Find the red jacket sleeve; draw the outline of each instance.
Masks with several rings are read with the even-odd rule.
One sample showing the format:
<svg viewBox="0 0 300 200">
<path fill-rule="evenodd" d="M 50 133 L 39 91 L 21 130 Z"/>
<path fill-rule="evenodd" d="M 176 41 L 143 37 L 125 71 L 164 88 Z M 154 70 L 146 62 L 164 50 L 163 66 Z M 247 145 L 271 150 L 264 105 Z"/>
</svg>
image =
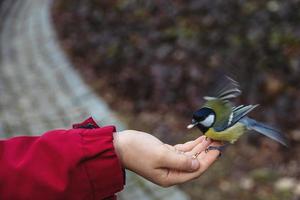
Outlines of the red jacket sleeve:
<svg viewBox="0 0 300 200">
<path fill-rule="evenodd" d="M 7 200 L 30 199 L 56 200 L 63 199 L 81 200 L 86 199 L 115 199 L 115 193 L 121 191 L 124 185 L 124 170 L 121 166 L 114 150 L 113 139 L 114 126 L 109 126 L 101 128 L 96 125 L 92 118 L 81 124 L 75 124 L 73 129 L 67 130 L 55 130 L 47 132 L 41 136 L 35 137 L 25 136 L 12 138 L 7 140 L 0 141 L 0 200 Z"/>
</svg>

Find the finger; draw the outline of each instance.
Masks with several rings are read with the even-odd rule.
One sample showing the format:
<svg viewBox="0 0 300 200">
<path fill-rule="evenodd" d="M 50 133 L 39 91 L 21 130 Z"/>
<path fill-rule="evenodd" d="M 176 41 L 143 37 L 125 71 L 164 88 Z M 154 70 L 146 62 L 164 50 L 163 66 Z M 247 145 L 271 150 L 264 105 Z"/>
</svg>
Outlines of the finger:
<svg viewBox="0 0 300 200">
<path fill-rule="evenodd" d="M 179 144 L 175 145 L 175 148 L 178 150 L 186 152 L 186 151 L 190 151 L 198 144 L 202 142 L 205 138 L 205 136 L 202 136 L 200 137 L 195 140 L 187 142 L 183 144 Z"/>
<path fill-rule="evenodd" d="M 175 151 L 170 151 L 172 150 L 167 149 L 161 157 L 158 163 L 159 168 L 169 168 L 169 169 L 182 171 L 191 172 L 199 169 L 200 166 L 199 161 L 198 159 L 193 159 L 193 157 L 185 154 L 181 154 Z"/>
<path fill-rule="evenodd" d="M 194 156 L 197 154 L 201 153 L 202 151 L 206 151 L 204 150 L 208 148 L 207 147 L 213 142 L 209 139 L 203 139 L 202 142 L 197 145 L 191 150 L 188 152 L 186 152 L 187 155 Z"/>
<path fill-rule="evenodd" d="M 205 171 L 210 167 L 215 160 L 219 157 L 220 151 L 218 150 L 211 150 L 207 152 L 202 152 L 197 159 L 198 159 L 199 163 L 200 161 L 201 169 L 199 171 L 200 174 L 199 175 Z M 223 145 L 219 142 L 214 142 L 209 146 L 220 146 Z"/>
<path fill-rule="evenodd" d="M 206 153 L 204 152 L 206 151 L 202 151 L 197 158 L 200 164 L 200 168 L 197 171 L 193 172 L 186 172 L 170 171 L 168 176 L 169 182 L 174 183 L 172 184 L 177 184 L 181 183 L 197 178 L 207 170 L 217 159 L 219 155 L 219 151 L 217 150 L 213 150 Z M 218 142 L 214 142 L 210 144 L 214 146 L 219 146 L 222 145 Z"/>
</svg>

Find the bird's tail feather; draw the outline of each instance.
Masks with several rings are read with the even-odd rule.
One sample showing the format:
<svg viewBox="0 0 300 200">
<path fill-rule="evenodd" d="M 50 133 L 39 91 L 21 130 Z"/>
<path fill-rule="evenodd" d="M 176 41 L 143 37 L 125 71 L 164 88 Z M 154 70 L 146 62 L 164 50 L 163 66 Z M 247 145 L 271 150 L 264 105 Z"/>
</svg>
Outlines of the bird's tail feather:
<svg viewBox="0 0 300 200">
<path fill-rule="evenodd" d="M 263 123 L 257 121 L 248 117 L 245 117 L 240 120 L 241 124 L 242 123 L 250 130 L 254 130 L 280 143 L 285 146 L 288 146 L 288 141 L 286 137 L 278 130 L 274 128 Z"/>
</svg>

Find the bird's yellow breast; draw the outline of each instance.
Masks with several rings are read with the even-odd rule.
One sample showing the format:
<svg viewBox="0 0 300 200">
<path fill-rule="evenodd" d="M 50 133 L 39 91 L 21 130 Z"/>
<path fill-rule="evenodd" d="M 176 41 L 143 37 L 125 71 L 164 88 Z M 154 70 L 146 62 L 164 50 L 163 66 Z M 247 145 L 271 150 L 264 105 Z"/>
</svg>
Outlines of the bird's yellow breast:
<svg viewBox="0 0 300 200">
<path fill-rule="evenodd" d="M 226 141 L 232 143 L 234 143 L 246 130 L 246 126 L 241 123 L 236 123 L 235 125 L 223 131 L 218 132 L 213 129 L 215 128 L 210 128 L 205 134 L 205 136 L 214 140 L 222 141 Z"/>
</svg>

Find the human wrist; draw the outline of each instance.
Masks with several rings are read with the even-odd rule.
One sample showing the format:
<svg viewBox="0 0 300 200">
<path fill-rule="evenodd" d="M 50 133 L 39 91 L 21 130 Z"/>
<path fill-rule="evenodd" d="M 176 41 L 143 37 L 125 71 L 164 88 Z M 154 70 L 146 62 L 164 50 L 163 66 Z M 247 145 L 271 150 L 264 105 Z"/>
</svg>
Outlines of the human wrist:
<svg viewBox="0 0 300 200">
<path fill-rule="evenodd" d="M 120 131 L 122 132 L 117 132 L 113 133 L 113 143 L 115 150 L 115 152 L 119 160 L 123 167 L 126 167 L 124 159 L 124 149 L 127 145 L 126 144 L 128 141 L 126 137 L 126 132 L 124 131 Z"/>
</svg>

